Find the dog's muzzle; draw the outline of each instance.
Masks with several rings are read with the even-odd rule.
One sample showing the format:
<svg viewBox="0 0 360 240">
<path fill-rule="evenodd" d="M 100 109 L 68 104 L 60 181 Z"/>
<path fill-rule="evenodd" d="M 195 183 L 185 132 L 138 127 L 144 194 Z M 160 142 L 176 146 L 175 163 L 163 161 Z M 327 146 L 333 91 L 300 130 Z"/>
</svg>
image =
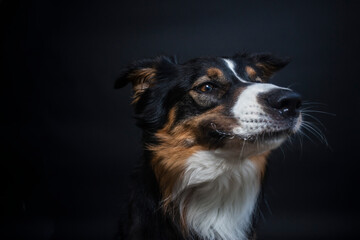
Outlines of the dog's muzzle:
<svg viewBox="0 0 360 240">
<path fill-rule="evenodd" d="M 247 87 L 239 96 L 232 110 L 234 115 L 238 121 L 238 126 L 233 129 L 234 134 L 244 139 L 257 139 L 267 137 L 275 137 L 284 134 L 292 134 L 299 130 L 301 123 L 301 117 L 300 108 L 302 103 L 300 95 L 287 88 L 282 88 L 272 84 L 254 84 Z"/>
</svg>

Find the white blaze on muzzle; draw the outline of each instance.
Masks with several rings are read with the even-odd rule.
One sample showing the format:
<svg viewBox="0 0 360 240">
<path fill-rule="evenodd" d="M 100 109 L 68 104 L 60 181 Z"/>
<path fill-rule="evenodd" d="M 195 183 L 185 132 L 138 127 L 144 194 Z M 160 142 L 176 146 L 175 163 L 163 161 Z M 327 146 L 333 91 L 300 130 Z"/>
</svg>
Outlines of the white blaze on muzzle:
<svg viewBox="0 0 360 240">
<path fill-rule="evenodd" d="M 274 121 L 268 113 L 263 110 L 263 106 L 259 103 L 257 99 L 259 94 L 268 92 L 274 89 L 285 89 L 272 84 L 258 83 L 254 83 L 246 88 L 238 97 L 238 98 L 232 109 L 232 113 L 238 121 L 239 126 L 233 129 L 233 133 L 245 139 L 251 136 L 264 132 L 268 132 L 280 130 Z"/>
<path fill-rule="evenodd" d="M 236 78 L 240 81 L 244 83 L 249 83 L 249 82 L 243 79 L 236 73 L 235 68 L 235 64 L 232 60 L 226 59 L 224 59 L 225 62 L 228 67 L 232 72 Z"/>
</svg>

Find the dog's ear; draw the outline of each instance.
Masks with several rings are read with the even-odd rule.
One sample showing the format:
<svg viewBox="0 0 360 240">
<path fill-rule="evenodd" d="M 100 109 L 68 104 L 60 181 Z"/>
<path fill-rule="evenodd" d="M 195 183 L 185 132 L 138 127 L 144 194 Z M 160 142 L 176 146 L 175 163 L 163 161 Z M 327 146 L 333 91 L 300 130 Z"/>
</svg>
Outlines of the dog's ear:
<svg viewBox="0 0 360 240">
<path fill-rule="evenodd" d="M 281 58 L 269 53 L 259 53 L 257 54 L 253 54 L 249 55 L 245 54 L 246 61 L 245 70 L 246 73 L 251 80 L 261 82 L 268 82 L 269 79 L 278 71 L 284 67 L 290 62 L 290 58 Z"/>
<path fill-rule="evenodd" d="M 115 83 L 115 88 L 121 88 L 125 86 L 129 83 L 133 84 L 132 85 L 133 91 L 133 103 L 135 103 L 139 100 L 141 96 L 147 89 L 151 87 L 156 83 L 157 79 L 161 72 L 167 71 L 171 70 L 176 63 L 176 59 L 168 57 L 161 56 L 163 57 L 159 57 L 152 59 L 146 59 L 134 62 L 127 67 L 122 73 Z"/>
</svg>

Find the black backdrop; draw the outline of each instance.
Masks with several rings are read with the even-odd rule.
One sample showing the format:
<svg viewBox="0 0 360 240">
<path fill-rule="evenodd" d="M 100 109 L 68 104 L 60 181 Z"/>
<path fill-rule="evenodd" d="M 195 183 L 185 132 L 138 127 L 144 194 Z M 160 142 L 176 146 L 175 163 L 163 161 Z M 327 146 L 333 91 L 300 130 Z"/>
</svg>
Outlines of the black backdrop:
<svg viewBox="0 0 360 240">
<path fill-rule="evenodd" d="M 0 1 L 1 51 L 1 155 L 0 168 L 1 190 L 1 216 L 0 239 L 113 239 L 129 182 L 128 175 L 140 155 L 140 131 L 135 127 L 130 104 L 130 87 L 114 91 L 113 84 L 122 67 L 132 60 L 164 54 L 178 56 L 180 62 L 199 56 L 229 55 L 246 49 L 251 52 L 268 51 L 293 58 L 292 63 L 272 79 L 275 84 L 291 87 L 302 94 L 306 101 L 325 103 L 314 107 L 318 110 L 333 113 L 337 116 L 313 113 L 326 127 L 319 126 L 327 137 L 329 147 L 308 133 L 310 140 L 305 137 L 301 148 L 299 139 L 279 149 L 270 158 L 265 191 L 266 204 L 262 204 L 262 215 L 259 228 L 259 239 L 349 239 L 359 237 L 359 149 L 359 113 L 360 105 L 359 82 L 359 4 L 355 1 L 180 1 L 152 1 L 18 1 Z"/>
</svg>

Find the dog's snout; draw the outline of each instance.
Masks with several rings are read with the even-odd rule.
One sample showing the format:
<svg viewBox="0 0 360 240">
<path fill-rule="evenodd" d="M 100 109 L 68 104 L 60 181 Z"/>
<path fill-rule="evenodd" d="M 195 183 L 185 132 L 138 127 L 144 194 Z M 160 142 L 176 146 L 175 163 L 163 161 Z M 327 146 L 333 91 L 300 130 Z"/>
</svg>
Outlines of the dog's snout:
<svg viewBox="0 0 360 240">
<path fill-rule="evenodd" d="M 277 89 L 269 92 L 263 96 L 265 99 L 268 106 L 279 111 L 283 115 L 287 117 L 294 117 L 298 115 L 299 113 L 299 107 L 300 109 L 302 103 L 301 98 L 301 96 L 297 93 L 290 90 L 284 89 Z"/>
</svg>

